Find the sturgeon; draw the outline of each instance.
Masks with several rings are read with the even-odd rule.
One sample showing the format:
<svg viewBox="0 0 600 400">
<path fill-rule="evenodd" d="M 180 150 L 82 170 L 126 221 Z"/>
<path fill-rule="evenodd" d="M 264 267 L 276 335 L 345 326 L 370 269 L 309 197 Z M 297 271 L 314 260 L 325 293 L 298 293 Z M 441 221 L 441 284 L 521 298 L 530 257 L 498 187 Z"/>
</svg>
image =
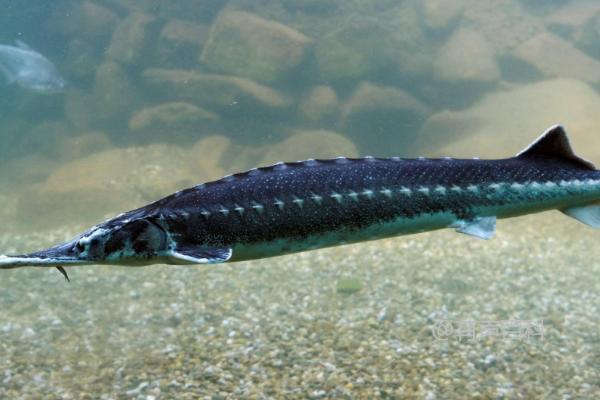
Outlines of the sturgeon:
<svg viewBox="0 0 600 400">
<path fill-rule="evenodd" d="M 0 256 L 0 269 L 27 266 L 56 267 L 68 278 L 62 266 L 89 264 L 142 265 L 157 264 L 210 264 L 255 259 L 349 243 L 446 228 L 487 240 L 494 235 L 497 219 L 554 209 L 595 228 L 600 228 L 600 173 L 591 162 L 577 156 L 573 151 L 563 127 L 557 125 L 550 128 L 532 144 L 514 157 L 494 160 L 440 158 L 343 158 L 281 163 L 232 175 L 177 192 L 143 207 L 121 214 L 94 227 L 70 241 L 44 250 L 22 255 Z"/>
</svg>

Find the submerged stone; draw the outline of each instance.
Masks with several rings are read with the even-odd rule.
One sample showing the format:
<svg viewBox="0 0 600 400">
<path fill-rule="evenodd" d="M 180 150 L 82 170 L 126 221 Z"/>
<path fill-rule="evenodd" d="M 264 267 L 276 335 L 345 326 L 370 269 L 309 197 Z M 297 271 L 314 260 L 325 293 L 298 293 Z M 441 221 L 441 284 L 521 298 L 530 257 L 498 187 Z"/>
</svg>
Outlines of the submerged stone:
<svg viewBox="0 0 600 400">
<path fill-rule="evenodd" d="M 153 33 L 154 24 L 157 20 L 151 14 L 135 13 L 130 15 L 120 22 L 113 34 L 107 53 L 108 58 L 124 64 L 135 64 L 141 62 L 146 51 L 151 44 Z"/>
<path fill-rule="evenodd" d="M 408 147 L 412 144 L 422 124 L 430 113 L 429 108 L 423 103 L 410 94 L 398 88 L 392 87 L 383 87 L 367 82 L 362 82 L 350 98 L 343 106 L 342 115 L 343 127 L 352 137 L 361 149 L 366 152 L 383 156 L 388 155 L 398 155 L 401 151 L 406 152 Z"/>
<path fill-rule="evenodd" d="M 200 62 L 209 69 L 216 72 L 240 76 L 267 82 L 275 81 L 283 78 L 298 66 L 305 58 L 311 39 L 294 29 L 275 21 L 265 19 L 250 13 L 238 11 L 227 11 L 222 13 L 214 24 L 200 57 Z"/>
<path fill-rule="evenodd" d="M 424 18 L 424 22 L 427 27 L 434 30 L 447 29 L 459 18 L 465 6 L 465 0 L 454 0 L 450 1 L 446 0 L 421 0 L 422 11 Z"/>
<path fill-rule="evenodd" d="M 103 64 L 97 69 L 93 89 L 93 98 L 95 109 L 94 119 L 98 121 L 106 121 L 124 117 L 130 114 L 131 110 L 134 109 L 138 99 L 134 85 L 131 82 L 127 71 L 117 63 L 109 61 Z"/>
<path fill-rule="evenodd" d="M 591 83 L 600 83 L 600 61 L 589 56 L 580 50 L 576 48 L 569 42 L 555 35 L 548 33 L 541 33 L 519 46 L 511 55 L 533 66 L 537 69 L 544 75 L 548 77 L 565 77 L 572 78 Z"/>
<path fill-rule="evenodd" d="M 337 283 L 336 287 L 336 291 L 338 294 L 349 295 L 359 292 L 363 287 L 362 281 L 356 278 L 341 278 Z"/>
<path fill-rule="evenodd" d="M 434 63 L 434 77 L 438 79 L 451 82 L 464 81 L 487 82 L 497 81 L 500 77 L 500 69 L 496 61 L 494 53 L 484 36 L 473 30 L 464 28 L 456 30 L 444 45 L 439 50 Z"/>
<path fill-rule="evenodd" d="M 88 224 L 95 223 L 108 215 L 139 206 L 183 188 L 189 187 L 209 179 L 213 179 L 222 174 L 223 170 L 218 164 L 227 146 L 213 146 L 210 150 L 213 154 L 204 160 L 197 151 L 198 147 L 192 146 L 195 151 L 191 151 L 175 146 L 163 144 L 154 144 L 146 146 L 107 150 L 65 163 L 52 172 L 44 182 L 31 186 L 19 199 L 17 216 L 22 222 L 42 228 L 60 224 L 67 220 L 75 223 Z M 202 149 L 206 152 L 206 145 L 198 144 Z"/>
<path fill-rule="evenodd" d="M 422 153 L 434 156 L 468 157 L 497 158 L 506 157 L 508 149 L 512 148 L 516 153 L 535 136 L 553 124 L 564 123 L 573 143 L 587 143 L 587 152 L 581 156 L 592 157 L 592 161 L 600 161 L 600 136 L 592 134 L 600 131 L 600 123 L 597 116 L 600 105 L 600 97 L 596 91 L 585 83 L 570 79 L 556 79 L 518 86 L 502 92 L 488 94 L 472 106 L 464 110 L 456 111 L 442 111 L 430 116 L 419 134 L 417 145 Z"/>
<path fill-rule="evenodd" d="M 161 65 L 182 67 L 187 66 L 191 67 L 197 64 L 197 55 L 201 50 L 208 36 L 209 26 L 188 21 L 180 20 L 171 20 L 165 24 L 160 33 L 156 50 L 158 60 Z"/>
<path fill-rule="evenodd" d="M 380 23 L 372 19 L 362 18 L 355 21 L 351 21 L 344 26 L 320 39 L 315 48 L 316 59 L 320 76 L 325 80 L 357 79 L 373 73 L 381 69 L 389 62 L 391 45 L 389 41 L 390 32 Z"/>
<path fill-rule="evenodd" d="M 175 133 L 191 133 L 199 130 L 202 123 L 209 122 L 214 122 L 220 119 L 218 115 L 191 104 L 183 102 L 171 102 L 145 108 L 134 113 L 129 122 L 129 129 L 133 131 L 145 133 L 154 132 L 162 133 L 166 138 Z"/>
<path fill-rule="evenodd" d="M 325 123 L 334 118 L 339 113 L 339 103 L 337 95 L 334 89 L 331 86 L 323 85 L 312 88 L 301 102 L 299 106 L 300 114 L 310 123 Z"/>
<path fill-rule="evenodd" d="M 51 25 L 57 29 L 63 34 L 67 36 L 88 41 L 94 45 L 103 46 L 121 19 L 115 12 L 97 2 L 89 1 L 82 2 L 76 2 L 66 7 L 59 6 L 51 17 Z"/>
<path fill-rule="evenodd" d="M 325 130 L 294 130 L 292 136 L 278 143 L 268 146 L 259 165 L 268 165 L 283 160 L 287 161 L 304 160 L 311 158 L 318 159 L 328 159 L 340 156 L 355 157 L 359 154 L 358 150 L 351 140 L 338 133 Z"/>
<path fill-rule="evenodd" d="M 146 69 L 142 75 L 145 83 L 151 88 L 168 97 L 185 100 L 202 105 L 222 107 L 245 106 L 279 109 L 290 105 L 290 100 L 278 91 L 249 79 L 222 75 L 206 74 L 190 70 L 160 69 Z"/>
</svg>

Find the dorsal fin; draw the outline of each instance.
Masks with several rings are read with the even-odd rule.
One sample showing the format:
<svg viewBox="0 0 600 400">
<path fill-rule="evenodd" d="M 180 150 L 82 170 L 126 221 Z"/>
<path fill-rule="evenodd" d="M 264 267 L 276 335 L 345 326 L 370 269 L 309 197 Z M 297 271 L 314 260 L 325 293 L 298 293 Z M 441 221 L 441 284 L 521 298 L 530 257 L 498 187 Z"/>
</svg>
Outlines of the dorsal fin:
<svg viewBox="0 0 600 400">
<path fill-rule="evenodd" d="M 567 135 L 564 129 L 561 125 L 554 125 L 548 129 L 536 140 L 530 145 L 516 155 L 516 157 L 525 158 L 539 156 L 545 156 L 556 157 L 570 160 L 575 162 L 586 168 L 594 170 L 596 169 L 593 163 L 578 156 L 574 152 L 571 146 Z"/>
</svg>

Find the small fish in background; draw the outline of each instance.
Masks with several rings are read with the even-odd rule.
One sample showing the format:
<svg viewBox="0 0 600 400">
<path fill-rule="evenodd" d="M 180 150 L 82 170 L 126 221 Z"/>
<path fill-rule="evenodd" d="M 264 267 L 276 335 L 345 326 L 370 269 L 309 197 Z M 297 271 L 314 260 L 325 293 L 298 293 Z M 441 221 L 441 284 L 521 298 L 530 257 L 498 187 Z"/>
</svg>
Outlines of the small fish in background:
<svg viewBox="0 0 600 400">
<path fill-rule="evenodd" d="M 40 93 L 55 93 L 62 92 L 66 86 L 66 82 L 59 73 L 54 64 L 45 57 L 31 48 L 21 41 L 16 41 L 17 46 L 0 45 L 0 72 L 4 77 L 8 84 L 15 83 L 24 89 Z"/>
</svg>

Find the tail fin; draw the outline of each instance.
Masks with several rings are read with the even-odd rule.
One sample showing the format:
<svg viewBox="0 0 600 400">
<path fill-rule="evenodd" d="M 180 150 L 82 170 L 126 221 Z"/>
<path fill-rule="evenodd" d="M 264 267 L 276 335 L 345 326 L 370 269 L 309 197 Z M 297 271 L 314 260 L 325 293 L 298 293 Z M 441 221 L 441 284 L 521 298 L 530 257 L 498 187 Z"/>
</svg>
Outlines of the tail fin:
<svg viewBox="0 0 600 400">
<path fill-rule="evenodd" d="M 587 169 L 595 170 L 596 169 L 593 163 L 576 155 L 571 146 L 567 135 L 563 127 L 559 125 L 554 125 L 548 129 L 535 141 L 515 156 L 519 158 L 524 158 L 544 156 L 552 156 L 570 160 L 578 164 Z"/>
</svg>

